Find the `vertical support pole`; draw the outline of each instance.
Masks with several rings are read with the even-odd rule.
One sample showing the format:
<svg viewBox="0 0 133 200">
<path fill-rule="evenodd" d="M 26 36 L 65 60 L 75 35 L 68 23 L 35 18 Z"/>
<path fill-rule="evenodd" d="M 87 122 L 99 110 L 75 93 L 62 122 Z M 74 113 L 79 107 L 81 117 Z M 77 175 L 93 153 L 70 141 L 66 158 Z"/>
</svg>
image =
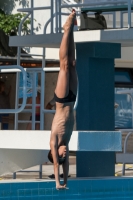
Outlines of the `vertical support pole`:
<svg viewBox="0 0 133 200">
<path fill-rule="evenodd" d="M 35 115 L 36 101 L 36 73 L 34 70 L 33 74 L 33 78 L 32 91 L 32 130 L 35 130 Z"/>
<path fill-rule="evenodd" d="M 20 61 L 21 51 L 21 47 L 18 47 L 17 58 L 17 65 L 20 65 Z"/>
<path fill-rule="evenodd" d="M 31 35 L 33 35 L 33 31 L 34 27 L 33 23 L 34 19 L 34 13 L 33 15 L 34 11 L 32 9 L 31 18 Z M 31 8 L 34 8 L 34 5 L 33 0 L 31 0 Z"/>
<path fill-rule="evenodd" d="M 44 111 L 44 104 L 45 90 L 45 71 L 42 69 L 45 68 L 45 48 L 43 48 L 43 56 L 42 65 L 41 80 L 41 98 L 40 113 L 40 130 L 44 130 L 44 114 L 43 109 Z M 42 179 L 42 165 L 40 165 L 39 176 L 40 179 Z"/>
<path fill-rule="evenodd" d="M 39 174 L 39 178 L 42 179 L 42 163 L 40 166 Z"/>
<path fill-rule="evenodd" d="M 56 17 L 55 15 L 56 25 L 56 33 L 58 33 L 58 11 L 59 5 L 58 4 L 58 0 L 55 0 L 55 9 Z"/>
<path fill-rule="evenodd" d="M 18 103 L 19 99 L 18 101 L 19 97 L 19 81 L 20 77 L 19 79 L 20 73 L 21 72 L 17 72 L 16 75 L 16 89 L 15 104 L 15 109 L 19 108 L 18 107 Z M 18 130 L 18 113 L 15 113 L 14 128 L 14 130 Z M 20 53 L 21 49 L 22 48 L 18 47 L 17 61 L 17 65 L 20 65 Z M 16 179 L 16 172 L 14 172 L 13 175 L 13 179 Z"/>
<path fill-rule="evenodd" d="M 117 13 L 113 12 L 113 27 L 115 30 L 116 26 L 116 14 Z"/>
<path fill-rule="evenodd" d="M 128 28 L 131 28 L 131 0 L 128 0 Z"/>
<path fill-rule="evenodd" d="M 53 20 L 54 22 L 53 17 L 53 0 L 51 0 L 51 33 L 53 33 Z"/>
<path fill-rule="evenodd" d="M 43 49 L 43 56 L 42 65 L 41 80 L 41 103 L 40 110 L 41 108 L 40 113 L 40 130 L 44 130 L 44 111 L 43 113 L 44 106 L 45 92 L 45 71 L 43 70 L 45 67 L 45 51 L 46 51 L 44 47 Z"/>
<path fill-rule="evenodd" d="M 19 93 L 19 76 L 20 72 L 17 72 L 16 75 L 16 90 L 15 103 L 15 109 L 19 108 L 18 107 L 18 103 Z M 14 127 L 14 130 L 18 130 L 18 113 L 15 113 Z"/>
<path fill-rule="evenodd" d="M 59 0 L 59 17 L 58 15 L 59 23 L 59 33 L 61 33 L 61 0 Z"/>
<path fill-rule="evenodd" d="M 19 78 L 20 72 L 17 72 L 16 75 L 16 90 L 15 105 L 15 109 L 19 108 L 18 107 L 19 92 Z M 18 130 L 18 113 L 15 113 L 15 114 L 14 129 L 17 130 Z M 17 65 L 20 65 L 20 59 L 21 51 L 21 47 L 18 47 L 17 58 Z"/>
<path fill-rule="evenodd" d="M 120 15 L 120 25 L 122 29 L 123 27 L 123 12 L 121 10 Z"/>
<path fill-rule="evenodd" d="M 16 179 L 16 172 L 14 172 L 13 175 L 13 179 Z"/>
</svg>

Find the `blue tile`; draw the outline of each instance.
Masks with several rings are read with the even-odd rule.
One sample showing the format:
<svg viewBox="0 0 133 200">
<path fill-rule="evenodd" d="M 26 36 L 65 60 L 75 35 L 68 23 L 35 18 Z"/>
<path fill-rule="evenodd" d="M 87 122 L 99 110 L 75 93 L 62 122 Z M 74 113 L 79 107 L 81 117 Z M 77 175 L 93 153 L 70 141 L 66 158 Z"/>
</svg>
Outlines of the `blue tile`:
<svg viewBox="0 0 133 200">
<path fill-rule="evenodd" d="M 47 197 L 42 196 L 38 196 L 38 200 L 47 200 Z M 52 198 L 51 200 L 53 200 Z"/>
<path fill-rule="evenodd" d="M 23 197 L 17 197 L 17 200 L 24 200 Z M 16 199 L 15 198 L 15 200 L 16 200 Z"/>
<path fill-rule="evenodd" d="M 14 196 L 10 197 L 10 200 L 19 200 L 18 197 L 19 196 Z"/>
<path fill-rule="evenodd" d="M 0 183 L 0 190 L 7 190 L 5 189 L 10 190 L 10 184 L 8 183 Z"/>
<path fill-rule="evenodd" d="M 38 182 L 28 182 L 24 184 L 24 188 L 27 189 L 39 188 L 38 187 Z"/>
<path fill-rule="evenodd" d="M 32 197 L 26 196 L 22 199 L 25 200 L 32 200 Z"/>
<path fill-rule="evenodd" d="M 24 189 L 24 183 L 12 183 L 10 186 L 11 190 L 13 190 Z"/>
<path fill-rule="evenodd" d="M 37 196 L 33 196 L 32 195 L 31 200 L 39 200 Z"/>
<path fill-rule="evenodd" d="M 38 188 L 44 188 L 46 184 L 43 182 L 39 182 L 38 184 Z"/>
</svg>

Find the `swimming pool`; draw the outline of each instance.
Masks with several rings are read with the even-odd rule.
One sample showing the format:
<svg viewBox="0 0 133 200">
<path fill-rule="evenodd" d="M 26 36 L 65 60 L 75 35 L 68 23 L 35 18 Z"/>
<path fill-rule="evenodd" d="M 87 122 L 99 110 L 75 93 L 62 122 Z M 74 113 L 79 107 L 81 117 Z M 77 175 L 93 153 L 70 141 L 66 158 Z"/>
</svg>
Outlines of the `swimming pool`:
<svg viewBox="0 0 133 200">
<path fill-rule="evenodd" d="M 119 177 L 121 178 L 93 178 L 78 180 L 77 179 L 68 181 L 68 185 L 69 189 L 60 191 L 55 189 L 55 182 L 53 181 L 44 181 L 22 182 L 4 182 L 4 181 L 0 183 L 0 200 L 55 200 L 74 200 L 72 199 L 78 200 L 82 200 L 86 199 L 93 200 L 98 200 L 102 199 L 111 200 L 133 200 L 133 178 L 123 178 Z"/>
</svg>

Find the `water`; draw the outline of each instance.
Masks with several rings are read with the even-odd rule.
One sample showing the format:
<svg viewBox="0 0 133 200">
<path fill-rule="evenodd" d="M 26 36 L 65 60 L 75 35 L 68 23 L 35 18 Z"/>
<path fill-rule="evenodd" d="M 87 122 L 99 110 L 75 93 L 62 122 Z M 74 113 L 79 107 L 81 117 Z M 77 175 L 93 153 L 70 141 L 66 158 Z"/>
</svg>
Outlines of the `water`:
<svg viewBox="0 0 133 200">
<path fill-rule="evenodd" d="M 26 182 L 4 183 L 0 183 L 0 200 L 54 200 L 74 200 L 72 199 L 79 200 L 88 200 L 86 199 L 93 200 L 126 200 L 133 200 L 133 178 L 105 178 L 93 179 L 89 178 L 91 179 L 77 180 L 70 180 L 68 181 L 68 185 L 69 189 L 65 190 L 56 190 L 55 187 L 55 182 L 53 181 L 46 181 Z"/>
</svg>

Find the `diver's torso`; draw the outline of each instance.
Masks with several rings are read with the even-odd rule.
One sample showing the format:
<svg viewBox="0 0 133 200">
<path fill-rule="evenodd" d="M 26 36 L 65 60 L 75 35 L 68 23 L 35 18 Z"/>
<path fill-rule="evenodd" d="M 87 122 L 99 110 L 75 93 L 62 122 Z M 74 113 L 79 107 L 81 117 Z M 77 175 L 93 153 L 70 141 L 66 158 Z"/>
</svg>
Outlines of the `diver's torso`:
<svg viewBox="0 0 133 200">
<path fill-rule="evenodd" d="M 74 114 L 73 110 L 74 102 L 70 102 L 72 103 L 66 103 L 64 104 L 60 103 L 56 103 L 56 112 L 53 121 L 52 125 L 51 136 L 53 135 L 53 134 L 57 136 L 58 142 L 58 146 L 62 145 L 66 145 L 68 144 L 73 130 L 74 122 Z"/>
</svg>

